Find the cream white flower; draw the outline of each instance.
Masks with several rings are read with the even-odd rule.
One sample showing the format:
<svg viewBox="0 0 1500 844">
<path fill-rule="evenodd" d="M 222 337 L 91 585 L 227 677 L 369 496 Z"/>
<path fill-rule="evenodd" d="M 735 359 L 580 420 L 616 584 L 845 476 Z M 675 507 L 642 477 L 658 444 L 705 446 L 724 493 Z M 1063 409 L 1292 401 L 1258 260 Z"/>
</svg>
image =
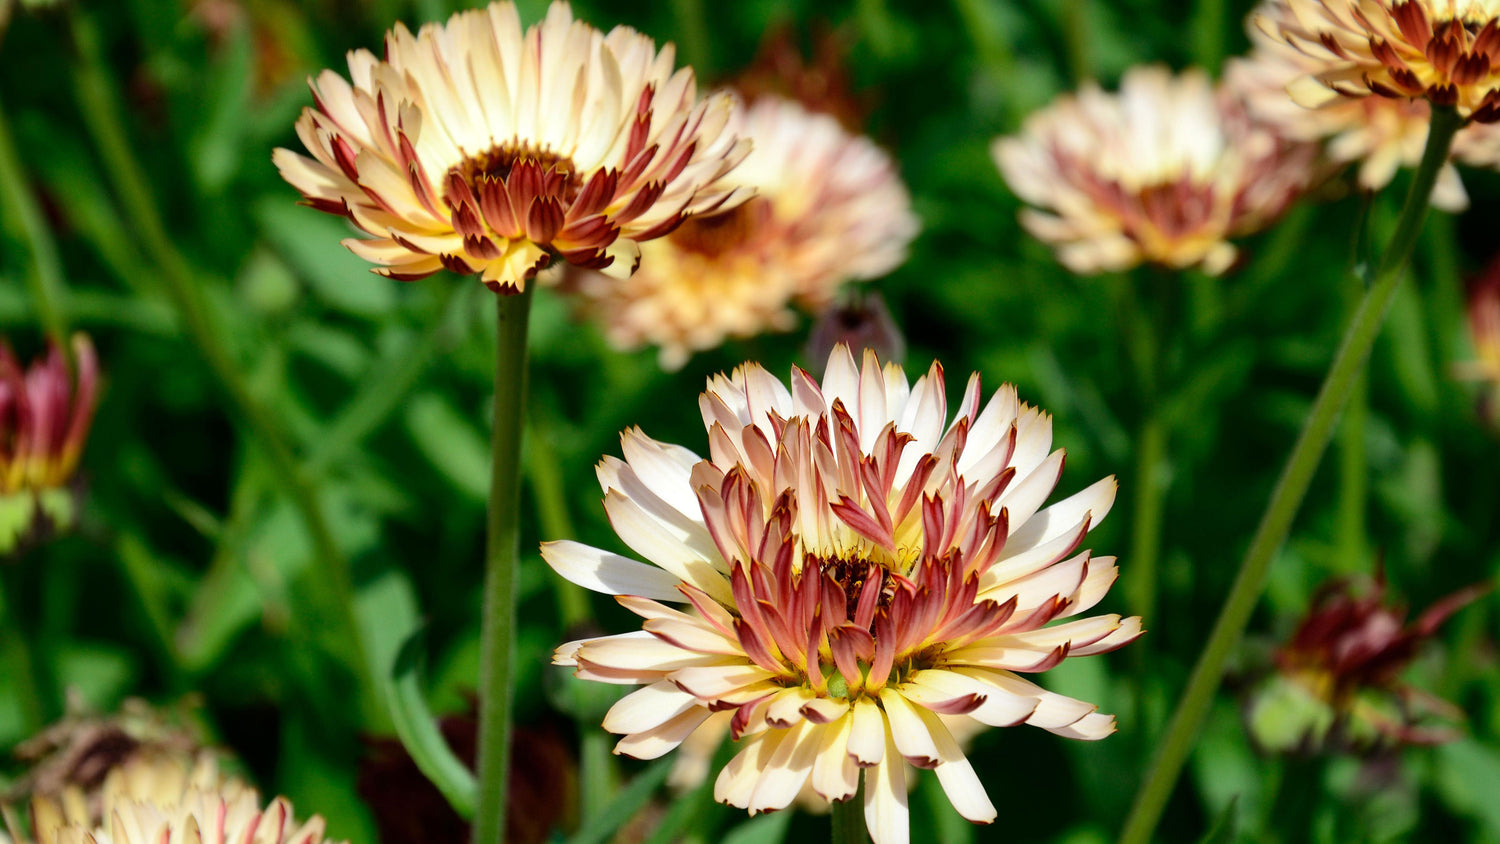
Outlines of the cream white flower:
<svg viewBox="0 0 1500 844">
<path fill-rule="evenodd" d="M 1293 83 L 1290 92 L 1303 106 L 1324 106 L 1340 97 L 1380 96 L 1400 99 L 1423 98 L 1438 105 L 1455 107 L 1461 116 L 1481 123 L 1500 119 L 1500 3 L 1495 0 L 1279 0 L 1269 3 L 1254 20 L 1261 30 L 1315 60 L 1317 67 Z"/>
<path fill-rule="evenodd" d="M 1323 67 L 1320 61 L 1251 26 L 1252 51 L 1247 57 L 1230 59 L 1225 74 L 1226 84 L 1243 97 L 1254 118 L 1270 125 L 1284 137 L 1306 142 L 1326 142 L 1325 153 L 1334 164 L 1358 164 L 1357 184 L 1370 192 L 1386 187 L 1400 167 L 1414 168 L 1421 160 L 1431 119 L 1431 105 L 1427 100 L 1373 96 L 1335 98 L 1316 108 L 1307 108 L 1292 98 L 1288 90 Z M 1454 141 L 1450 162 L 1441 169 L 1432 197 L 1434 207 L 1458 212 L 1468 206 L 1468 198 L 1453 161 L 1479 166 L 1493 166 L 1500 161 L 1500 127 L 1475 122 L 1460 130 Z M 1287 16 L 1284 0 L 1269 0 L 1260 6 L 1256 15 L 1272 19 Z"/>
<path fill-rule="evenodd" d="M 176 758 L 144 757 L 112 771 L 104 783 L 102 820 L 94 819 L 78 792 L 64 795 L 61 805 L 42 798 L 33 802 L 34 835 L 37 844 L 324 844 L 324 819 L 316 816 L 301 825 L 294 821 L 290 804 L 280 797 L 263 809 L 258 793 L 240 780 L 223 777 L 210 759 L 203 759 L 191 769 Z"/>
<path fill-rule="evenodd" d="M 1023 677 L 1073 657 L 1113 651 L 1141 634 L 1140 619 L 1103 614 L 1050 625 L 1094 607 L 1116 579 L 1115 561 L 1078 550 L 1091 527 L 1108 514 L 1117 486 L 1109 477 L 1043 510 L 1060 476 L 1064 452 L 1051 449 L 1051 417 L 1020 402 L 1011 386 L 982 403 L 978 376 L 972 377 L 953 421 L 948 420 L 943 372 L 937 364 L 915 383 L 867 353 L 861 366 L 839 346 L 821 384 L 798 368 L 787 386 L 753 363 L 711 381 L 699 401 L 709 440 L 709 459 L 630 430 L 622 438 L 624 460 L 606 457 L 598 469 L 610 520 L 623 541 L 650 564 L 572 542 L 546 543 L 542 555 L 564 578 L 611 595 L 645 620 L 642 631 L 566 644 L 554 657 L 586 680 L 644 685 L 610 709 L 603 727 L 624 736 L 615 751 L 642 758 L 660 757 L 711 723 L 712 711 L 730 712 L 729 729 L 742 748 L 715 781 L 715 798 L 755 813 L 787 807 L 807 785 L 827 802 L 852 799 L 864 773 L 866 822 L 876 844 L 908 842 L 906 765 L 933 770 L 961 816 L 988 824 L 997 814 L 943 716 L 962 716 L 992 727 L 1029 723 L 1067 737 L 1098 740 L 1114 732 L 1114 720 L 1090 704 L 1046 691 Z M 687 602 L 694 613 L 666 605 Z"/>
<path fill-rule="evenodd" d="M 745 197 L 718 182 L 748 150 L 724 129 L 737 103 L 723 94 L 697 102 L 693 72 L 673 69 L 675 52 L 624 26 L 604 34 L 573 18 L 568 4 L 554 1 L 543 23 L 522 30 L 514 3 L 497 1 L 484 9 L 457 13 L 445 25 L 427 24 L 415 35 L 399 24 L 387 35 L 384 61 L 361 49 L 348 54 L 350 80 L 326 70 L 312 83 L 316 106 L 304 110 L 296 129 L 312 159 L 281 148 L 273 156 L 283 176 L 317 209 L 346 216 L 373 239 L 347 239 L 344 245 L 394 279 L 418 279 L 442 269 L 477 274 L 496 291 L 514 292 L 555 258 L 624 277 L 636 269 L 640 242 L 664 235 L 692 215 L 731 206 Z"/>
<path fill-rule="evenodd" d="M 1027 119 L 1020 135 L 998 139 L 991 150 L 1006 181 L 1019 197 L 1035 207 L 1022 211 L 1021 221 L 1030 233 L 1052 246 L 1065 267 L 1082 274 L 1125 270 L 1144 262 L 1178 269 L 1199 266 L 1213 275 L 1228 269 L 1238 255 L 1229 238 L 1250 234 L 1270 224 L 1306 188 L 1315 151 L 1309 145 L 1290 143 L 1248 118 L 1238 97 L 1215 89 L 1206 75 L 1194 69 L 1177 76 L 1160 67 L 1140 67 L 1127 72 L 1116 95 L 1090 84 Z"/>
<path fill-rule="evenodd" d="M 910 209 L 910 198 L 889 155 L 865 137 L 848 134 L 832 116 L 811 112 L 791 101 L 769 96 L 756 100 L 732 129 L 753 142 L 752 151 L 725 181 L 756 192 L 756 196 L 733 210 L 692 218 L 668 236 L 643 246 L 642 270 L 625 282 L 582 273 L 574 283 L 586 302 L 585 309 L 599 319 L 610 341 L 621 349 L 657 344 L 664 367 L 679 368 L 693 352 L 715 347 L 729 337 L 743 337 L 792 327 L 794 303 L 816 312 L 827 308 L 842 283 L 882 276 L 900 264 L 920 225 Z"/>
</svg>

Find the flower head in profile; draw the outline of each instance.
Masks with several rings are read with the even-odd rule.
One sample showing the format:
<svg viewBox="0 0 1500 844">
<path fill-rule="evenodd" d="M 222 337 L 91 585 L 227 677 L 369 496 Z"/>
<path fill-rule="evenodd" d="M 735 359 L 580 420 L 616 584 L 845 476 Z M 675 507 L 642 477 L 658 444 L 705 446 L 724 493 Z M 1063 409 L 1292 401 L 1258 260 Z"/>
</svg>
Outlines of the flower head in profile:
<svg viewBox="0 0 1500 844">
<path fill-rule="evenodd" d="M 8 554 L 40 527 L 62 530 L 73 524 L 77 498 L 68 487 L 81 456 L 91 424 L 97 398 L 98 362 L 89 338 L 79 333 L 71 341 L 77 372 L 76 385 L 73 372 L 60 349 L 53 348 L 24 368 L 8 344 L 0 339 L 0 557 Z"/>
<path fill-rule="evenodd" d="M 1467 588 L 1441 599 L 1408 625 L 1405 608 L 1388 604 L 1383 576 L 1368 585 L 1341 579 L 1324 585 L 1287 643 L 1275 654 L 1276 673 L 1255 692 L 1248 715 L 1251 732 L 1261 746 L 1271 751 L 1368 750 L 1404 744 L 1432 744 L 1451 740 L 1457 736 L 1451 729 L 1426 723 L 1435 715 L 1450 721 L 1462 718 L 1453 706 L 1402 682 L 1401 675 L 1448 617 L 1486 591 L 1480 587 Z"/>
<path fill-rule="evenodd" d="M 312 159 L 281 148 L 273 156 L 282 174 L 315 208 L 348 217 L 373 239 L 348 239 L 343 244 L 391 278 L 417 279 L 443 269 L 477 275 L 496 292 L 518 292 L 537 271 L 557 259 L 624 277 L 636 269 L 639 243 L 666 234 L 691 215 L 729 206 L 744 197 L 719 181 L 748 150 L 725 129 L 737 104 L 721 94 L 697 103 L 692 70 L 673 70 L 675 52 L 624 26 L 604 34 L 573 18 L 567 3 L 553 2 L 543 23 L 522 30 L 515 4 L 497 1 L 486 8 L 455 14 L 445 25 L 427 24 L 415 35 L 399 24 L 387 36 L 383 61 L 364 49 L 349 53 L 350 80 L 326 70 L 312 84 L 316 105 L 303 111 L 296 130 Z"/>
<path fill-rule="evenodd" d="M 1254 21 L 1261 30 L 1315 60 L 1316 66 L 1293 82 L 1288 91 L 1301 105 L 1317 108 L 1342 97 L 1379 96 L 1400 99 L 1425 99 L 1435 105 L 1455 107 L 1462 117 L 1481 123 L 1500 120 L 1500 4 L 1492 0 L 1269 0 Z"/>
<path fill-rule="evenodd" d="M 1035 207 L 1022 210 L 1021 222 L 1030 233 L 1052 246 L 1064 267 L 1081 274 L 1125 270 L 1146 262 L 1180 270 L 1196 266 L 1213 275 L 1226 271 L 1238 255 L 1229 239 L 1258 231 L 1273 222 L 1308 185 L 1315 151 L 1311 146 L 1287 141 L 1251 119 L 1235 93 L 1216 89 L 1206 74 L 1193 69 L 1178 75 L 1156 66 L 1128 70 L 1117 93 L 1107 93 L 1091 84 L 1029 117 L 1019 135 L 998 139 L 991 148 L 1004 179 L 1021 199 Z"/>
<path fill-rule="evenodd" d="M 1314 110 L 1298 104 L 1287 92 L 1288 87 L 1319 69 L 1319 61 L 1254 27 L 1249 28 L 1253 49 L 1247 57 L 1230 59 L 1225 74 L 1226 83 L 1243 97 L 1253 117 L 1270 126 L 1285 138 L 1322 144 L 1326 156 L 1334 165 L 1357 164 L 1356 182 L 1362 190 L 1375 191 L 1385 188 L 1400 167 L 1416 168 L 1425 147 L 1431 120 L 1431 105 L 1427 100 L 1383 97 L 1339 97 Z M 1489 167 L 1500 161 L 1500 127 L 1473 122 L 1457 132 L 1449 160 L 1440 170 L 1432 199 L 1434 206 L 1451 212 L 1466 209 L 1469 200 L 1453 162 Z M 1261 15 L 1276 15 L 1279 0 L 1271 0 L 1261 6 Z"/>
<path fill-rule="evenodd" d="M 1114 720 L 1095 706 L 1047 691 L 1022 676 L 1050 669 L 1066 658 L 1108 652 L 1140 636 L 1140 619 L 1101 614 L 1052 625 L 1093 608 L 1117 577 L 1114 561 L 1079 550 L 1088 532 L 1110 510 L 1117 485 L 1110 477 L 1043 509 L 1061 474 L 1064 452 L 1051 449 L 1051 419 L 1004 387 L 986 403 L 973 376 L 952 421 L 947 418 L 944 375 L 938 364 L 914 383 L 867 352 L 861 366 L 842 346 L 833 352 L 822 382 L 795 368 L 789 388 L 755 363 L 711 379 L 699 402 L 709 439 L 709 458 L 629 430 L 622 438 L 624 459 L 607 458 L 598 466 L 607 512 L 619 536 L 649 564 L 572 542 L 544 544 L 543 556 L 564 578 L 608 594 L 645 619 L 642 631 L 569 643 L 554 658 L 584 679 L 643 686 L 610 709 L 603 726 L 624 736 L 615 751 L 642 758 L 660 757 L 724 711 L 740 751 L 715 779 L 715 799 L 755 812 L 786 808 L 807 785 L 826 802 L 851 800 L 864 776 L 866 823 L 877 844 L 908 841 L 906 765 L 933 770 L 961 816 L 981 824 L 997 817 L 982 785 L 942 716 L 961 716 L 992 727 L 1031 724 L 1069 738 L 1100 739 L 1114 732 Z"/>
<path fill-rule="evenodd" d="M 693 352 L 719 346 L 727 337 L 747 337 L 769 330 L 788 330 L 794 322 L 793 302 L 816 312 L 828 308 L 841 283 L 883 276 L 902 262 L 919 225 L 891 158 L 868 138 L 847 133 L 832 116 L 814 113 L 791 101 L 767 96 L 754 101 L 736 130 L 754 143 L 753 149 L 727 181 L 757 192 L 755 197 L 729 211 L 692 218 L 669 235 L 642 247 L 642 270 L 623 283 L 593 275 L 575 280 L 588 310 L 599 317 L 612 344 L 626 348 L 657 344 L 664 367 L 679 368 Z"/>
<path fill-rule="evenodd" d="M 301 825 L 293 820 L 291 804 L 279 797 L 263 808 L 258 793 L 240 780 L 223 777 L 211 763 L 190 768 L 154 760 L 138 760 L 111 771 L 104 785 L 102 819 L 91 816 L 78 799 L 66 799 L 60 804 L 42 798 L 32 804 L 32 827 L 35 844 L 324 844 L 324 820 L 316 816 Z M 27 841 L 11 829 L 12 840 Z"/>
</svg>

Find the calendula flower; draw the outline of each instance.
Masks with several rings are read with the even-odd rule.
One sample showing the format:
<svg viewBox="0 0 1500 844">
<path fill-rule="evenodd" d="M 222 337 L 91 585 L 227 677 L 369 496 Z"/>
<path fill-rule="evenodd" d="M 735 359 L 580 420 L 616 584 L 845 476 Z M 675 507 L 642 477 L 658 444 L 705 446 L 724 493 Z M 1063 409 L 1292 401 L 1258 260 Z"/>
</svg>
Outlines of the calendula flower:
<svg viewBox="0 0 1500 844">
<path fill-rule="evenodd" d="M 1385 578 L 1377 577 L 1372 585 L 1340 580 L 1324 585 L 1288 642 L 1275 654 L 1276 672 L 1254 692 L 1248 714 L 1251 733 L 1262 747 L 1271 751 L 1369 750 L 1403 744 L 1433 744 L 1451 740 L 1458 735 L 1450 729 L 1425 724 L 1431 715 L 1454 721 L 1462 717 L 1455 707 L 1402 682 L 1401 675 L 1448 617 L 1486 591 L 1486 587 L 1470 587 L 1443 598 L 1408 625 L 1404 608 L 1387 604 Z"/>
<path fill-rule="evenodd" d="M 522 30 L 514 3 L 498 2 L 421 28 L 416 36 L 399 24 L 387 35 L 384 61 L 361 49 L 349 54 L 350 80 L 326 70 L 312 82 L 316 105 L 303 111 L 296 130 L 312 159 L 280 148 L 273 157 L 282 174 L 315 208 L 348 217 L 374 239 L 348 239 L 343 244 L 393 278 L 417 279 L 443 269 L 477 275 L 497 292 L 518 292 L 535 273 L 556 258 L 623 277 L 635 271 L 639 243 L 666 234 L 691 215 L 729 206 L 743 197 L 719 181 L 748 150 L 724 129 L 737 103 L 722 93 L 697 103 L 692 70 L 673 70 L 675 52 L 624 26 L 604 34 L 573 18 L 568 4 L 554 1 L 543 23 Z"/>
<path fill-rule="evenodd" d="M 1226 83 L 1244 97 L 1253 116 L 1289 139 L 1325 144 L 1325 155 L 1335 164 L 1358 164 L 1357 184 L 1370 192 L 1386 187 L 1400 167 L 1416 168 L 1425 147 L 1431 120 L 1431 104 L 1425 99 L 1378 97 L 1337 97 L 1317 108 L 1307 108 L 1293 99 L 1288 90 L 1323 67 L 1320 61 L 1251 26 L 1249 32 L 1253 47 L 1248 57 L 1230 59 L 1226 72 Z M 1440 169 L 1432 197 L 1434 207 L 1458 212 L 1468 206 L 1468 198 L 1453 162 L 1491 168 L 1500 162 L 1500 127 L 1472 122 L 1456 134 L 1448 162 Z M 1267 0 L 1257 10 L 1260 17 L 1275 18 L 1288 15 L 1283 0 Z"/>
<path fill-rule="evenodd" d="M 1238 255 L 1230 239 L 1268 226 L 1308 186 L 1315 149 L 1308 145 L 1290 142 L 1252 120 L 1233 91 L 1216 90 L 1206 74 L 1193 69 L 1176 76 L 1161 66 L 1128 70 L 1116 95 L 1090 84 L 1027 119 L 1020 135 L 998 139 L 991 149 L 1004 178 L 1019 197 L 1035 207 L 1022 210 L 1021 222 L 1030 233 L 1053 247 L 1061 264 L 1079 274 L 1125 270 L 1146 262 L 1176 269 L 1199 267 L 1211 274 L 1222 273 Z"/>
<path fill-rule="evenodd" d="M 670 751 L 723 710 L 741 750 L 716 778 L 715 799 L 756 813 L 785 808 L 807 784 L 827 803 L 852 799 L 864 772 L 866 825 L 877 844 L 907 842 L 906 765 L 933 770 L 961 816 L 981 824 L 997 815 L 942 715 L 965 716 L 990 727 L 1028 723 L 1071 738 L 1100 739 L 1114 732 L 1114 719 L 1089 704 L 1044 690 L 1021 675 L 1045 671 L 1065 658 L 1113 651 L 1141 634 L 1140 618 L 1101 615 L 1050 625 L 1094 607 L 1116 578 L 1115 561 L 1078 550 L 1090 528 L 1107 514 L 1116 492 L 1110 477 L 1042 510 L 1060 476 L 1064 452 L 1051 450 L 1051 418 L 1020 402 L 1011 386 L 982 403 L 978 375 L 972 377 L 954 419 L 948 422 L 943 372 L 938 364 L 914 383 L 867 352 L 861 367 L 843 346 L 832 354 L 822 382 L 795 368 L 789 388 L 755 363 L 711 379 L 699 402 L 709 439 L 709 459 L 631 429 L 622 436 L 624 460 L 606 457 L 598 469 L 609 516 L 620 538 L 650 564 L 572 542 L 546 543 L 542 555 L 564 578 L 608 594 L 645 619 L 642 631 L 564 644 L 554 658 L 584 679 L 643 686 L 610 709 L 603 726 L 624 736 L 615 752 L 651 759 Z M 666 605 L 690 603 L 693 613 Z"/>
<path fill-rule="evenodd" d="M 11 552 L 40 525 L 59 531 L 70 526 L 75 519 L 75 495 L 68 488 L 87 438 L 97 399 L 98 363 L 93 347 L 87 337 L 78 333 L 71 341 L 78 374 L 75 386 L 72 372 L 60 349 L 54 348 L 24 368 L 8 344 L 0 339 L 0 557 Z"/>
<path fill-rule="evenodd" d="M 747 111 L 737 133 L 753 141 L 753 150 L 727 180 L 758 195 L 732 210 L 690 219 L 668 236 L 643 246 L 642 270 L 624 283 L 593 275 L 574 280 L 587 310 L 599 318 L 610 341 L 622 349 L 657 344 L 663 367 L 679 368 L 693 352 L 719 346 L 726 338 L 751 336 L 770 330 L 788 330 L 794 322 L 793 302 L 815 312 L 828 308 L 841 283 L 881 276 L 901 263 L 918 228 L 908 194 L 889 156 L 866 137 L 847 134 L 833 117 L 811 112 L 788 100 L 762 96 Z"/>
<path fill-rule="evenodd" d="M 1400 99 L 1423 98 L 1438 106 L 1454 106 L 1462 117 L 1479 122 L 1500 120 L 1500 5 L 1492 0 L 1272 0 L 1255 19 L 1260 30 L 1316 60 L 1318 67 L 1294 82 L 1289 90 L 1297 101 L 1309 107 L 1322 107 L 1341 96 L 1358 97 L 1373 95 Z"/>
<path fill-rule="evenodd" d="M 213 766 L 164 768 L 135 762 L 113 770 L 104 785 L 102 821 L 91 818 L 80 802 L 65 799 L 61 805 L 41 798 L 32 804 L 32 822 L 35 844 L 324 844 L 324 823 L 320 816 L 298 825 L 293 819 L 290 803 L 278 797 L 263 809 L 257 791 L 238 780 L 222 778 Z M 15 829 L 11 830 L 12 840 L 24 841 Z"/>
</svg>

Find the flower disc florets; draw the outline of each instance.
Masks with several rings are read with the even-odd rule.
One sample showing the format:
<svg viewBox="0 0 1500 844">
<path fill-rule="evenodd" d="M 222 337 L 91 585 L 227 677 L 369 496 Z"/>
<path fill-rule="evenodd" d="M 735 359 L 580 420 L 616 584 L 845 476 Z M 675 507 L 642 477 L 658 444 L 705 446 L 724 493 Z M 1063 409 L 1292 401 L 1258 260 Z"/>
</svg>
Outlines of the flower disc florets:
<svg viewBox="0 0 1500 844">
<path fill-rule="evenodd" d="M 1060 477 L 1064 453 L 1051 450 L 1051 417 L 1020 403 L 1009 386 L 982 406 L 978 378 L 971 379 L 955 420 L 948 422 L 941 367 L 910 385 L 900 367 L 881 367 L 871 353 L 860 366 L 839 346 L 821 385 L 799 368 L 788 388 L 753 363 L 712 381 L 699 402 L 711 444 L 709 460 L 630 430 L 622 439 L 625 459 L 606 458 L 598 467 L 607 511 L 619 536 L 653 566 L 567 541 L 543 545 L 546 560 L 568 579 L 610 595 L 645 619 L 642 632 L 566 644 L 556 657 L 583 678 L 645 686 L 610 709 L 603 726 L 624 735 L 616 751 L 648 759 L 665 754 L 706 724 L 714 712 L 733 712 L 729 727 L 743 748 L 717 778 L 716 799 L 756 812 L 785 808 L 808 783 L 825 802 L 851 799 L 866 773 L 866 820 L 878 844 L 907 841 L 905 765 L 933 769 L 962 816 L 986 824 L 996 815 L 943 716 L 965 716 L 992 727 L 1029 723 L 1068 737 L 1098 739 L 1113 732 L 1113 720 L 1088 704 L 1045 691 L 1019 675 L 1051 668 L 1066 657 L 1111 651 L 1140 635 L 1140 619 L 1108 615 L 1045 626 L 1095 606 L 1116 578 L 1114 562 L 1077 549 L 1114 500 L 1115 482 L 1109 477 L 1061 502 L 1040 510 Z M 686 601 L 690 612 L 665 606 Z"/>
<path fill-rule="evenodd" d="M 638 242 L 665 235 L 689 216 L 732 205 L 747 196 L 717 183 L 749 150 L 724 130 L 736 102 L 718 94 L 698 103 L 691 69 L 673 70 L 673 48 L 658 50 L 650 39 L 624 26 L 604 34 L 573 18 L 567 3 L 553 2 L 545 21 L 522 31 L 514 4 L 501 1 L 421 28 L 416 36 L 399 24 L 387 37 L 384 61 L 364 49 L 349 53 L 350 80 L 326 70 L 312 83 L 316 106 L 303 111 L 296 130 L 312 159 L 278 148 L 273 159 L 283 175 L 319 210 L 346 216 L 375 239 L 343 241 L 346 246 L 392 278 L 419 279 L 442 269 L 477 274 L 496 291 L 515 292 L 555 258 L 623 277 L 634 271 L 639 259 Z"/>
<path fill-rule="evenodd" d="M 1288 89 L 1300 104 L 1319 108 L 1342 95 L 1427 99 L 1435 105 L 1455 107 L 1461 116 L 1481 123 L 1500 120 L 1500 4 L 1492 0 L 1273 0 L 1255 20 L 1263 31 L 1318 61 L 1319 67 Z"/>
</svg>

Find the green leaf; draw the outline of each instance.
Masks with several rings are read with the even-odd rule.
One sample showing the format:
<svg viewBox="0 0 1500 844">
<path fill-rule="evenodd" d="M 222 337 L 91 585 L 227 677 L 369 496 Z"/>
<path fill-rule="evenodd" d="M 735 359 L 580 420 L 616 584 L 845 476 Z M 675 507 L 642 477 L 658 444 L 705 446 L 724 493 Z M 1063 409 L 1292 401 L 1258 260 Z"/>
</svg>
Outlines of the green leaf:
<svg viewBox="0 0 1500 844">
<path fill-rule="evenodd" d="M 290 196 L 278 193 L 263 199 L 254 206 L 254 217 L 269 241 L 306 281 L 316 296 L 329 306 L 357 316 L 374 317 L 390 312 L 396 303 L 394 282 L 372 274 L 368 263 L 355 256 L 340 245 L 341 240 L 352 235 L 350 228 L 341 220 L 296 204 Z"/>
<path fill-rule="evenodd" d="M 471 819 L 477 806 L 478 784 L 473 774 L 465 764 L 455 756 L 438 727 L 436 719 L 427 708 L 420 685 L 424 632 L 418 629 L 407 641 L 399 653 L 385 689 L 386 698 L 398 737 L 420 770 L 440 791 L 453 809 L 465 819 Z"/>
<path fill-rule="evenodd" d="M 794 813 L 790 811 L 780 811 L 769 814 L 763 814 L 735 827 L 722 839 L 722 844 L 772 844 L 783 841 Z"/>
<path fill-rule="evenodd" d="M 478 501 L 486 500 L 489 488 L 489 452 L 487 443 L 473 422 L 465 418 L 446 398 L 435 393 L 423 393 L 411 399 L 407 406 L 405 419 L 408 430 L 417 447 L 434 467 L 438 469 L 456 488 Z"/>
<path fill-rule="evenodd" d="M 1215 820 L 1213 825 L 1199 844 L 1232 844 L 1236 839 L 1236 831 L 1238 819 L 1238 796 L 1231 799 Z"/>
<path fill-rule="evenodd" d="M 611 839 L 619 828 L 646 804 L 668 775 L 672 762 L 668 759 L 655 762 L 634 778 L 612 801 L 596 814 L 585 821 L 574 835 L 567 840 L 567 844 L 603 844 Z"/>
</svg>

